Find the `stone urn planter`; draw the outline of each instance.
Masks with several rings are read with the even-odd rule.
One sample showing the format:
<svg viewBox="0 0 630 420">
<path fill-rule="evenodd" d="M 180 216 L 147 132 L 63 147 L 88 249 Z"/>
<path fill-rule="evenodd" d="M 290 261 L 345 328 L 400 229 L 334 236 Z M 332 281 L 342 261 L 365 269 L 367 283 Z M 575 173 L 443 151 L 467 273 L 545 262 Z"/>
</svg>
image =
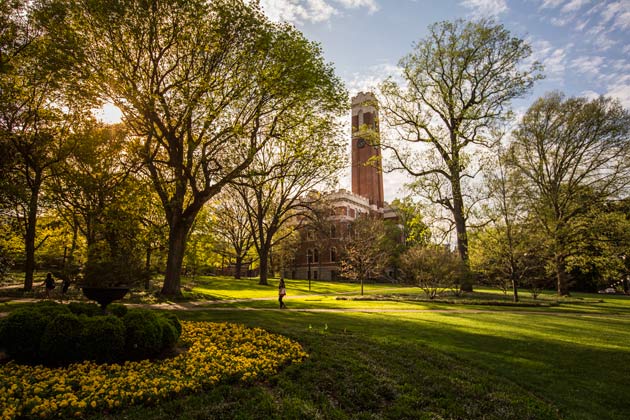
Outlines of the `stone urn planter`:
<svg viewBox="0 0 630 420">
<path fill-rule="evenodd" d="M 100 306 L 104 313 L 106 308 L 113 301 L 122 299 L 129 291 L 129 288 L 121 287 L 82 287 L 82 291 L 84 296 L 89 299 L 96 301 Z"/>
</svg>

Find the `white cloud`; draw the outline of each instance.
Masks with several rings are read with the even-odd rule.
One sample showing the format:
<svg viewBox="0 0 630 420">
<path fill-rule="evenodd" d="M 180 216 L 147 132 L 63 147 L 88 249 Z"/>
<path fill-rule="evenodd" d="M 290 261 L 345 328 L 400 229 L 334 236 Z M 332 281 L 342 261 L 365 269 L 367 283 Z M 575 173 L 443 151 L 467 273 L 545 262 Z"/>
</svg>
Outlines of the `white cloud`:
<svg viewBox="0 0 630 420">
<path fill-rule="evenodd" d="M 373 13 L 380 9 L 379 8 L 375 0 L 335 0 L 339 3 L 346 8 L 352 9 L 357 8 L 362 8 L 362 7 L 367 9 L 369 13 Z"/>
<path fill-rule="evenodd" d="M 592 100 L 599 98 L 600 94 L 592 90 L 587 90 L 579 93 L 579 96 L 582 97 Z"/>
<path fill-rule="evenodd" d="M 314 23 L 324 22 L 341 13 L 340 9 L 352 9 L 363 8 L 367 9 L 368 13 L 374 13 L 379 9 L 376 0 L 261 0 L 261 6 L 266 15 L 272 20 L 277 21 L 284 21 L 297 24 L 307 21 Z"/>
<path fill-rule="evenodd" d="M 364 71 L 357 73 L 353 73 L 346 81 L 346 85 L 351 95 L 355 95 L 357 93 L 362 91 L 365 92 L 369 91 L 376 92 L 379 84 L 383 82 L 387 78 L 391 76 L 394 80 L 400 84 L 404 83 L 401 76 L 401 69 L 393 64 L 387 63 L 367 67 Z"/>
<path fill-rule="evenodd" d="M 540 7 L 540 9 L 549 8 L 555 8 L 557 7 L 565 1 L 563 0 L 544 0 Z"/>
<path fill-rule="evenodd" d="M 619 99 L 622 104 L 625 108 L 630 109 L 630 81 L 630 77 L 628 77 L 616 84 L 611 85 L 605 95 L 608 96 Z"/>
<path fill-rule="evenodd" d="M 599 75 L 604 64 L 605 59 L 601 56 L 581 56 L 576 58 L 571 61 L 570 67 L 581 73 L 588 74 L 596 76 Z"/>
<path fill-rule="evenodd" d="M 607 4 L 601 14 L 602 18 L 602 23 L 606 24 L 612 21 L 614 27 L 624 30 L 625 29 L 630 28 L 630 0 L 623 0 Z"/>
<path fill-rule="evenodd" d="M 477 16 L 497 16 L 508 11 L 506 0 L 463 0 L 460 4 L 469 9 L 471 9 L 473 14 Z"/>
<path fill-rule="evenodd" d="M 575 12 L 582 8 L 585 5 L 591 2 L 591 0 L 571 0 L 562 7 L 561 12 L 566 13 Z"/>
<path fill-rule="evenodd" d="M 569 44 L 562 48 L 555 48 L 549 41 L 543 40 L 538 40 L 534 41 L 530 41 L 533 51 L 531 61 L 538 61 L 544 65 L 544 72 L 548 80 L 557 81 L 563 80 L 566 67 L 566 58 L 568 51 L 572 48 L 573 44 Z"/>
</svg>

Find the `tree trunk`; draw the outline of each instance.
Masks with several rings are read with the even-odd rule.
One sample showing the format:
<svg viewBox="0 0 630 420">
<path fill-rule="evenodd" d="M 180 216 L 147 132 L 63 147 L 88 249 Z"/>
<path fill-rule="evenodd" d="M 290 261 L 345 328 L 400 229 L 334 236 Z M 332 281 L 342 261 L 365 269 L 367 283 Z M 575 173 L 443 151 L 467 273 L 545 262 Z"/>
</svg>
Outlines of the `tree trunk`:
<svg viewBox="0 0 630 420">
<path fill-rule="evenodd" d="M 26 255 L 25 264 L 25 272 L 24 291 L 31 291 L 33 287 L 33 277 L 35 269 L 35 249 L 36 229 L 39 193 L 41 179 L 40 175 L 36 175 L 35 184 L 31 189 L 31 196 L 29 202 L 27 219 L 25 237 L 25 251 Z"/>
<path fill-rule="evenodd" d="M 512 279 L 513 296 L 513 300 L 514 302 L 518 302 L 519 301 L 518 292 L 517 281 L 514 279 Z"/>
<path fill-rule="evenodd" d="M 555 263 L 557 283 L 557 288 L 558 296 L 569 296 L 568 283 L 568 275 L 565 268 L 565 261 L 563 256 L 559 254 L 556 254 L 555 259 Z"/>
<path fill-rule="evenodd" d="M 457 177 L 452 181 L 453 201 L 452 212 L 455 223 L 457 238 L 457 249 L 463 264 L 464 264 L 465 274 L 462 279 L 461 290 L 465 292 L 473 292 L 473 287 L 469 273 L 468 241 L 467 234 L 463 200 L 459 183 L 459 178 Z"/>
<path fill-rule="evenodd" d="M 237 254 L 235 262 L 235 271 L 234 275 L 235 279 L 240 279 L 241 277 L 241 271 L 242 267 L 243 255 Z"/>
<path fill-rule="evenodd" d="M 180 279 L 186 243 L 187 234 L 192 224 L 187 224 L 181 221 L 175 221 L 170 229 L 168 243 L 169 247 L 168 252 L 167 262 L 163 287 L 161 293 L 166 296 L 181 296 L 181 283 Z"/>
<path fill-rule="evenodd" d="M 259 275 L 260 275 L 259 285 L 268 285 L 268 257 L 269 249 L 264 245 L 260 250 L 259 254 L 260 264 L 259 271 L 260 271 Z"/>
</svg>

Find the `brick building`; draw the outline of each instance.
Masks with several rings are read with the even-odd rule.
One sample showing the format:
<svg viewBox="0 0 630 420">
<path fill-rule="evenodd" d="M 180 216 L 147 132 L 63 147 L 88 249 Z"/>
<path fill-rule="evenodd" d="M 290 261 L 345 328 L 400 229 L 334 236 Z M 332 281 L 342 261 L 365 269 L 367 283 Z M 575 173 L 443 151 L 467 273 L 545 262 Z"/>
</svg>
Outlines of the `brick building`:
<svg viewBox="0 0 630 420">
<path fill-rule="evenodd" d="M 353 220 L 367 214 L 385 219 L 397 219 L 396 213 L 384 202 L 384 196 L 380 146 L 372 144 L 379 134 L 377 101 L 373 94 L 361 92 L 352 99 L 352 134 L 351 138 L 352 174 L 352 192 L 342 189 L 337 191 L 324 193 L 326 201 L 331 206 L 331 213 L 326 217 L 325 232 L 322 232 L 322 225 L 317 229 L 307 223 L 300 230 L 301 242 L 295 258 L 289 266 L 285 267 L 284 276 L 288 278 L 334 280 L 339 279 L 339 262 L 341 239 L 346 235 Z"/>
</svg>

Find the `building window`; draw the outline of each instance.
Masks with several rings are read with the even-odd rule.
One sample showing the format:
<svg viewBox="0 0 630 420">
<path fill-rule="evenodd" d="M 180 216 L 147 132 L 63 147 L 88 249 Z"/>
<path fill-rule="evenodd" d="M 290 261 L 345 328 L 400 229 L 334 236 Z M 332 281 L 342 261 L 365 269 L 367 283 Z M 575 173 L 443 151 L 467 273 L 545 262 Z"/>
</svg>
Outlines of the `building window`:
<svg viewBox="0 0 630 420">
<path fill-rule="evenodd" d="M 336 262 L 337 260 L 337 251 L 335 247 L 332 247 L 330 250 L 330 261 L 332 262 Z"/>
<path fill-rule="evenodd" d="M 319 251 L 318 249 L 314 249 L 313 252 L 313 261 L 314 263 L 318 263 L 319 261 Z"/>
<path fill-rule="evenodd" d="M 313 250 L 311 249 L 307 249 L 306 260 L 307 258 L 307 264 L 309 264 L 313 262 Z"/>
<path fill-rule="evenodd" d="M 335 238 L 337 237 L 336 234 L 337 234 L 335 225 L 331 225 L 330 230 L 330 236 L 331 238 Z"/>
<path fill-rule="evenodd" d="M 312 230 L 307 230 L 306 237 L 307 235 L 307 240 L 311 241 L 315 239 L 315 232 Z"/>
<path fill-rule="evenodd" d="M 316 280 L 318 279 L 318 271 L 316 270 L 314 271 L 313 272 L 313 279 Z"/>
<path fill-rule="evenodd" d="M 355 209 L 349 209 L 349 215 L 351 218 L 355 218 L 356 216 L 355 217 L 356 212 L 355 214 Z"/>
</svg>

